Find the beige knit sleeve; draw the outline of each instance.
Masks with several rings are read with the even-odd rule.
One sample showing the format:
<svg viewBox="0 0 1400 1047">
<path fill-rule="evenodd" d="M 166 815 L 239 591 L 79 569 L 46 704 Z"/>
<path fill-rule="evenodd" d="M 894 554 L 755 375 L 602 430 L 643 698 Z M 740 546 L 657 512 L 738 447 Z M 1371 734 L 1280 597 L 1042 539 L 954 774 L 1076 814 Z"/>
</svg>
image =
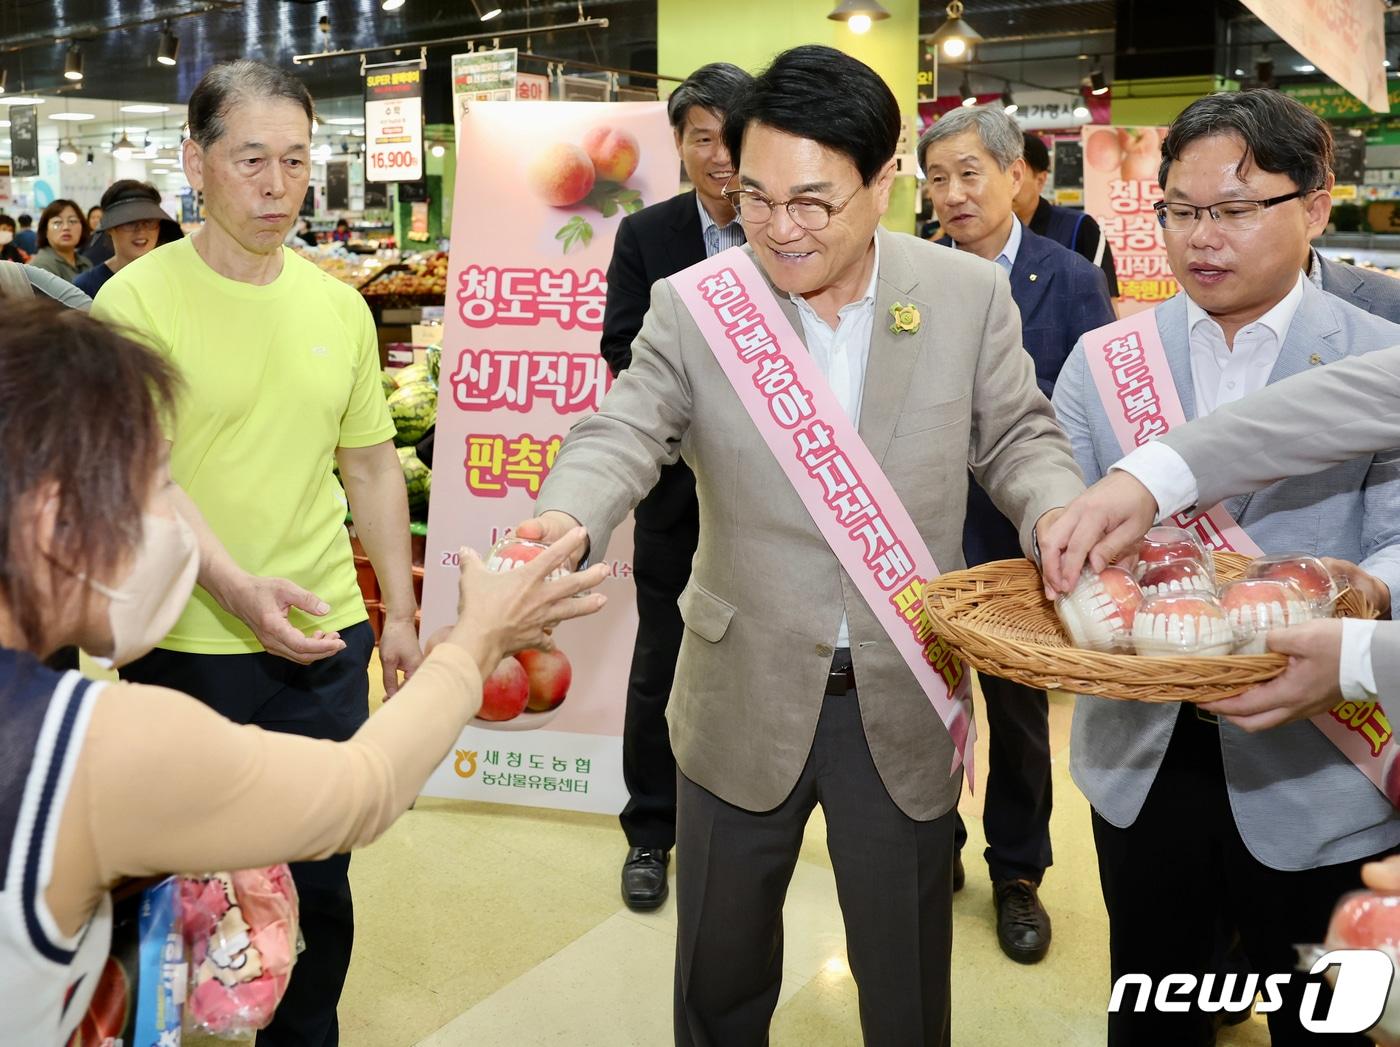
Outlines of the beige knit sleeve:
<svg viewBox="0 0 1400 1047">
<path fill-rule="evenodd" d="M 423 662 L 410 681 L 349 740 L 338 744 L 235 725 L 188 696 L 162 688 L 122 684 L 109 685 L 97 698 L 61 822 L 53 879 L 46 895 L 56 921 L 67 930 L 82 925 L 101 893 L 122 877 L 244 868 L 286 861 L 317 859 L 363 846 L 378 837 L 407 808 L 481 703 L 481 674 L 470 654 L 444 642 Z"/>
</svg>

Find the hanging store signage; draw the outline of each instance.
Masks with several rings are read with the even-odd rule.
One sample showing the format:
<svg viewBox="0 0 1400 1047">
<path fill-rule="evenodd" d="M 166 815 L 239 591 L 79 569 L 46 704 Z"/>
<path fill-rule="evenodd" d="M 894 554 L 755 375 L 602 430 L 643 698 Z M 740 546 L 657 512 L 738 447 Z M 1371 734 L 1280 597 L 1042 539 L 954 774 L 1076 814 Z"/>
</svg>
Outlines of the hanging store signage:
<svg viewBox="0 0 1400 1047">
<path fill-rule="evenodd" d="M 462 117 L 469 111 L 473 103 L 483 101 L 507 101 L 515 99 L 518 58 L 518 50 L 513 48 L 453 55 L 451 59 L 452 95 L 454 126 L 454 139 L 460 135 Z"/>
<path fill-rule="evenodd" d="M 418 180 L 423 176 L 423 137 L 422 114 L 423 70 L 417 61 L 368 69 L 365 74 L 365 115 L 366 177 L 367 181 L 390 182 Z"/>
<path fill-rule="evenodd" d="M 1390 109 L 1387 89 L 1385 29 L 1385 6 L 1381 0 L 1242 0 L 1245 6 L 1316 67 L 1376 112 L 1388 113 Z"/>
<path fill-rule="evenodd" d="M 9 106 L 11 153 L 11 171 L 13 177 L 37 177 L 40 173 L 37 116 L 37 107 L 30 105 Z"/>
</svg>

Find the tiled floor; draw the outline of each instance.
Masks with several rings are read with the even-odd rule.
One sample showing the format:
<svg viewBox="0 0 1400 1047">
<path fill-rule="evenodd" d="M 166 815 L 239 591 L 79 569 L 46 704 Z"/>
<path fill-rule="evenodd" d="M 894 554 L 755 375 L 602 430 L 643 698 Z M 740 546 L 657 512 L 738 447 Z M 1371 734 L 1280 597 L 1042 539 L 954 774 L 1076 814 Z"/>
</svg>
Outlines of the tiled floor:
<svg viewBox="0 0 1400 1047">
<path fill-rule="evenodd" d="M 651 916 L 632 914 L 619 901 L 618 875 L 625 842 L 613 818 L 442 800 L 422 800 L 377 843 L 356 855 L 352 867 L 358 920 L 355 956 L 340 1009 L 345 1047 L 544 1047 L 663 1047 L 670 1042 L 674 904 Z M 953 1043 L 972 1046 L 1090 1047 L 1104 1042 L 1107 928 L 1099 893 L 1087 805 L 1069 778 L 1067 763 L 1070 699 L 1058 695 L 1051 702 L 1056 804 L 1052 830 L 1057 859 L 1041 891 L 1054 922 L 1054 943 L 1048 959 L 1032 968 L 1014 964 L 997 949 L 990 887 L 981 858 L 980 800 L 965 793 L 962 806 L 969 830 L 967 887 L 954 900 Z M 844 957 L 844 938 L 819 811 L 809 826 L 786 906 L 785 980 L 771 1036 L 774 1047 L 818 1047 L 860 1044 L 857 997 Z M 1267 1028 L 1257 1019 L 1219 1037 L 1221 1047 L 1268 1044 Z M 985 741 L 977 763 L 986 766 Z"/>
</svg>

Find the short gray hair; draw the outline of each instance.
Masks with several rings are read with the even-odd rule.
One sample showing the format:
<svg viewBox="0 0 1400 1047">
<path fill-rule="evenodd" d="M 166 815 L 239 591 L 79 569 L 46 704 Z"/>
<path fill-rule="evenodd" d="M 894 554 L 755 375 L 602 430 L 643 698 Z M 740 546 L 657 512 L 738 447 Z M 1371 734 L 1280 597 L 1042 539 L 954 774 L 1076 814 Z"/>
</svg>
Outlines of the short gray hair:
<svg viewBox="0 0 1400 1047">
<path fill-rule="evenodd" d="M 960 107 L 944 115 L 929 127 L 919 139 L 917 150 L 919 166 L 926 170 L 925 158 L 927 150 L 933 143 L 971 131 L 977 133 L 984 147 L 1004 172 L 1024 153 L 1024 141 L 1022 129 L 999 105 Z"/>
<path fill-rule="evenodd" d="M 215 65 L 209 69 L 191 94 L 187 104 L 189 135 L 201 148 L 209 148 L 225 134 L 225 117 L 235 104 L 254 98 L 281 99 L 293 102 L 302 108 L 310 125 L 315 119 L 315 109 L 311 94 L 303 82 L 289 73 L 255 60 L 241 59 Z"/>
</svg>

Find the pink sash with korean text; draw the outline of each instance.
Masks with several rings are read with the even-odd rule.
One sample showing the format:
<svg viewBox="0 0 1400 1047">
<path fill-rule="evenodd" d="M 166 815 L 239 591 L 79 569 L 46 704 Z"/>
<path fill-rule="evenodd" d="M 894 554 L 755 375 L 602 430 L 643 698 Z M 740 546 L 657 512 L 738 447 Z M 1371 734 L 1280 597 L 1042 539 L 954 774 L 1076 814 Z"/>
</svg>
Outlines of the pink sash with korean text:
<svg viewBox="0 0 1400 1047">
<path fill-rule="evenodd" d="M 1085 334 L 1086 361 L 1120 448 L 1124 454 L 1187 422 L 1156 322 L 1155 310 L 1146 310 Z M 1400 805 L 1400 781 L 1387 790 L 1385 772 L 1392 749 L 1390 725 L 1379 703 L 1341 700 L 1328 712 L 1312 717 L 1312 723 L 1394 804 Z M 1171 522 L 1193 532 L 1207 547 L 1256 557 L 1264 554 L 1221 503 L 1194 515 L 1180 513 Z"/>
<path fill-rule="evenodd" d="M 949 775 L 965 764 L 972 789 L 974 732 L 969 675 L 954 651 L 936 634 L 923 610 L 922 584 L 940 573 L 927 547 L 884 473 L 858 434 L 752 259 L 736 246 L 669 278 L 759 431 L 822 534 L 912 672 L 949 733 L 956 750 Z"/>
</svg>

